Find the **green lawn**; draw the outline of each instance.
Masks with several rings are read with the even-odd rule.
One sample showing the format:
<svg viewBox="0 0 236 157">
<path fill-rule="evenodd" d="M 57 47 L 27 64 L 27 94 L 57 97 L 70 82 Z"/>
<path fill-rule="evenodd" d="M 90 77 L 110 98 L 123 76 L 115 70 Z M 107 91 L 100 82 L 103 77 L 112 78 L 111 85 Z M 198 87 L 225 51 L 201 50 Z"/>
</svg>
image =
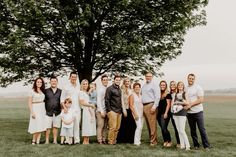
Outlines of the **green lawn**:
<svg viewBox="0 0 236 157">
<path fill-rule="evenodd" d="M 159 145 L 151 148 L 148 143 L 148 136 L 146 126 L 144 129 L 142 139 L 142 145 L 139 147 L 128 144 L 119 144 L 114 146 L 102 145 L 103 146 L 96 144 L 95 138 L 92 138 L 91 145 L 81 145 L 65 146 L 49 144 L 50 145 L 41 145 L 31 146 L 31 135 L 27 133 L 29 113 L 27 106 L 27 100 L 23 98 L 21 99 L 10 99 L 0 98 L 0 126 L 2 127 L 0 133 L 0 156 L 7 157 L 17 157 L 21 156 L 23 157 L 32 156 L 36 157 L 43 156 L 57 157 L 72 156 L 104 156 L 108 157 L 128 156 L 142 157 L 151 156 L 172 156 L 170 157 L 183 156 L 205 157 L 216 156 L 223 157 L 236 156 L 236 138 L 235 134 L 236 130 L 236 97 L 207 97 L 205 104 L 205 122 L 210 142 L 213 147 L 210 151 L 205 151 L 204 149 L 187 151 L 181 150 L 177 150 L 175 147 L 171 148 L 162 148 L 162 139 L 160 130 L 158 127 Z M 171 132 L 174 144 L 175 140 L 171 123 L 170 122 L 169 129 Z M 189 136 L 189 129 L 187 123 L 187 132 Z M 189 139 L 192 144 L 190 136 Z M 42 141 L 45 140 L 43 136 Z"/>
</svg>

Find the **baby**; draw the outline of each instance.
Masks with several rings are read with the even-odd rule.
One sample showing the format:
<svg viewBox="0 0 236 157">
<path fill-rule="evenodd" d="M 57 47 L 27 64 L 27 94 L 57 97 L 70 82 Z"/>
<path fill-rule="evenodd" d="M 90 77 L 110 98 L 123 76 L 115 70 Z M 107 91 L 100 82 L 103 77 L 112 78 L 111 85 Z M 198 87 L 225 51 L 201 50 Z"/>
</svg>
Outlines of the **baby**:
<svg viewBox="0 0 236 157">
<path fill-rule="evenodd" d="M 172 107 L 172 113 L 177 113 L 182 110 L 185 103 L 184 102 L 183 93 L 177 93 L 176 96 L 174 103 Z"/>
</svg>

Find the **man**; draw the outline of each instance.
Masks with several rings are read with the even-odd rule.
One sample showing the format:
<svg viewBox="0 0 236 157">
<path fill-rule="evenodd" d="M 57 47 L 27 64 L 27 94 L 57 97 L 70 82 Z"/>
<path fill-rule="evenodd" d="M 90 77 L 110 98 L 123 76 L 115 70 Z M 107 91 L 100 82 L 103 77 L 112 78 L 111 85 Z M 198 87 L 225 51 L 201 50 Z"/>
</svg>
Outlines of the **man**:
<svg viewBox="0 0 236 157">
<path fill-rule="evenodd" d="M 156 117 L 157 113 L 156 109 L 158 106 L 160 98 L 160 91 L 159 86 L 154 83 L 153 79 L 153 75 L 151 72 L 147 72 L 145 75 L 146 83 L 143 85 L 142 90 L 142 98 L 144 114 L 149 132 L 150 141 L 150 145 L 153 146 L 157 144 L 157 122 Z"/>
<path fill-rule="evenodd" d="M 106 138 L 107 124 L 108 120 L 106 116 L 105 98 L 105 95 L 108 83 L 108 76 L 106 75 L 102 75 L 101 77 L 101 81 L 102 85 L 98 91 L 97 92 L 97 108 L 96 112 L 97 122 L 97 139 L 99 144 L 105 144 L 106 142 Z"/>
<path fill-rule="evenodd" d="M 194 148 L 196 149 L 200 147 L 200 145 L 198 142 L 198 138 L 196 130 L 196 125 L 197 125 L 202 139 L 202 143 L 204 148 L 209 150 L 210 146 L 205 128 L 204 126 L 203 109 L 204 93 L 203 89 L 198 85 L 194 83 L 195 81 L 195 75 L 193 74 L 189 74 L 187 78 L 188 82 L 188 86 L 186 89 L 186 93 L 188 97 L 189 101 L 189 105 L 185 106 L 185 109 L 189 111 L 188 112 L 187 116 L 190 128 L 192 140 L 193 140 Z"/>
<path fill-rule="evenodd" d="M 57 87 L 58 83 L 58 79 L 54 76 L 53 75 L 50 79 L 50 83 L 51 87 L 45 90 L 45 99 L 46 117 L 46 123 L 47 127 L 46 134 L 46 140 L 45 144 L 49 144 L 50 129 L 51 130 L 52 128 L 53 134 L 53 143 L 56 144 L 57 144 L 58 128 L 60 128 L 61 123 L 61 119 L 59 115 L 60 115 L 61 111 L 61 107 L 60 100 L 62 90 L 58 88 Z"/>
<path fill-rule="evenodd" d="M 74 128 L 73 132 L 74 136 L 74 144 L 79 144 L 80 142 L 80 125 L 81 113 L 81 109 L 79 105 L 79 95 L 80 89 L 78 83 L 77 84 L 78 77 L 76 72 L 71 72 L 69 78 L 70 81 L 69 84 L 66 85 L 62 91 L 62 96 L 61 101 L 63 104 L 64 106 L 64 100 L 67 98 L 71 98 L 72 102 L 72 104 L 71 108 L 74 110 L 75 114 Z"/>
<path fill-rule="evenodd" d="M 105 105 L 107 113 L 108 119 L 108 125 L 109 129 L 108 134 L 108 144 L 112 145 L 116 144 L 116 140 L 118 132 L 120 127 L 121 119 L 122 107 L 121 92 L 120 85 L 121 81 L 121 77 L 117 75 L 114 78 L 114 83 L 110 86 L 107 88 L 105 96 Z"/>
</svg>

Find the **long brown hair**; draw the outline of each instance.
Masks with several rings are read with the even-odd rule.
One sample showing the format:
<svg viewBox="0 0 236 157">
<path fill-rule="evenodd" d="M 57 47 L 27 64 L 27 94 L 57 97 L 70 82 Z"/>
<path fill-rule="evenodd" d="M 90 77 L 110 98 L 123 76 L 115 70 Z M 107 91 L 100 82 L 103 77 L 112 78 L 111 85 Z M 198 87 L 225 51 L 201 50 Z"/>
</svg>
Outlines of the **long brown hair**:
<svg viewBox="0 0 236 157">
<path fill-rule="evenodd" d="M 167 96 L 168 92 L 167 83 L 165 80 L 161 80 L 163 81 L 160 81 L 159 86 L 161 89 L 161 83 L 165 83 L 166 86 L 165 90 L 162 91 L 160 88 L 161 92 L 161 99 L 163 99 Z"/>
<path fill-rule="evenodd" d="M 42 82 L 42 87 L 41 85 L 40 89 L 43 93 L 45 90 L 45 85 L 44 81 L 41 77 L 37 77 L 39 78 L 36 78 L 33 84 L 33 88 L 32 89 L 37 93 L 38 93 L 37 89 L 37 85 L 36 85 L 38 80 L 41 80 Z"/>
</svg>

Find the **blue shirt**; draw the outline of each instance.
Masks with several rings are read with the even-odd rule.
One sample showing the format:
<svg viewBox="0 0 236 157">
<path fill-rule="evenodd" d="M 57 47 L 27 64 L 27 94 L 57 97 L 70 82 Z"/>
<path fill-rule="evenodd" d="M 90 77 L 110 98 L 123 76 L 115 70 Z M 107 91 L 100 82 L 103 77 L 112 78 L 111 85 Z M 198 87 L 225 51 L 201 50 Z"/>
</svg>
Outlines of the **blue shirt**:
<svg viewBox="0 0 236 157">
<path fill-rule="evenodd" d="M 142 88 L 142 103 L 145 103 L 154 102 L 154 106 L 157 107 L 158 107 L 160 98 L 160 90 L 158 85 L 157 85 L 152 81 L 148 83 L 145 83 Z"/>
</svg>

